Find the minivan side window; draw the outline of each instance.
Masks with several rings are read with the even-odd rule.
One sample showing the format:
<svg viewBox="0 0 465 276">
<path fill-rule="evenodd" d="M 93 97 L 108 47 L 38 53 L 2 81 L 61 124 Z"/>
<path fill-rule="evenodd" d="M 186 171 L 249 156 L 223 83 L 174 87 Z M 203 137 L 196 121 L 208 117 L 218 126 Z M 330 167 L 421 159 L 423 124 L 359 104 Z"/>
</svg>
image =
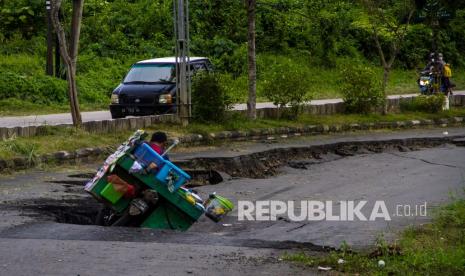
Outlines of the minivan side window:
<svg viewBox="0 0 465 276">
<path fill-rule="evenodd" d="M 194 63 L 193 66 L 194 67 L 193 71 L 195 72 L 203 70 L 206 70 L 207 68 L 205 64 L 206 63 Z"/>
<path fill-rule="evenodd" d="M 201 71 L 203 71 L 207 70 L 205 63 L 201 62 L 195 62 L 197 63 L 192 63 L 190 66 L 191 75 L 195 75 L 197 73 Z"/>
<path fill-rule="evenodd" d="M 213 66 L 209 60 L 205 60 L 207 61 L 204 61 L 207 69 L 209 72 L 213 71 Z"/>
</svg>

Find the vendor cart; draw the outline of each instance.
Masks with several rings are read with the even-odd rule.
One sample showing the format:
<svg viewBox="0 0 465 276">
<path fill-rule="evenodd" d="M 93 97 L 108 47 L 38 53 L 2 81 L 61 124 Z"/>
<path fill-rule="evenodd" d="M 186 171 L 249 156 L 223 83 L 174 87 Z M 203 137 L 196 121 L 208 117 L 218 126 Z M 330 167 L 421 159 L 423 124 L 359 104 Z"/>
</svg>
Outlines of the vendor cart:
<svg viewBox="0 0 465 276">
<path fill-rule="evenodd" d="M 120 146 L 116 152 L 109 157 L 93 179 L 86 185 L 85 190 L 106 206 L 99 214 L 97 224 L 120 226 L 139 226 L 148 228 L 186 230 L 204 214 L 205 209 L 199 197 L 187 189 L 182 187 L 191 177 L 181 169 L 154 151 L 144 140 L 146 133 L 138 130 L 130 139 Z M 130 196 L 119 190 L 117 185 L 108 180 L 115 179 L 130 186 L 132 192 Z"/>
</svg>

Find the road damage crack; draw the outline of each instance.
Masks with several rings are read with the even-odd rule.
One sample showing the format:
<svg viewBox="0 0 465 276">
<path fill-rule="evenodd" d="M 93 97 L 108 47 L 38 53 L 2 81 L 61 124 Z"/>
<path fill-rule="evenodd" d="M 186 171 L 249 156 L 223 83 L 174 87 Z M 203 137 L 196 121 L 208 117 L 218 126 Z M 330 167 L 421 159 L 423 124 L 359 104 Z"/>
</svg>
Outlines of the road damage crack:
<svg viewBox="0 0 465 276">
<path fill-rule="evenodd" d="M 309 224 L 310 223 L 304 223 L 298 226 L 287 230 L 286 232 L 288 232 L 288 233 L 302 228 Z"/>
<path fill-rule="evenodd" d="M 465 169 L 464 167 L 457 166 L 453 165 L 447 164 L 438 163 L 421 158 L 419 158 L 407 156 L 402 155 L 390 152 L 389 154 L 398 157 L 407 159 L 416 160 L 432 165 L 448 167 L 450 168 Z"/>
<path fill-rule="evenodd" d="M 446 144 L 450 144 L 453 139 L 464 138 L 461 136 L 456 136 L 452 137 L 428 138 L 425 137 L 419 138 L 376 140 L 338 142 L 326 144 L 277 148 L 230 157 L 198 157 L 185 161 L 181 164 L 186 168 L 193 169 L 201 168 L 224 172 L 233 177 L 261 178 L 272 177 L 279 174 L 279 168 L 287 165 L 299 169 L 308 169 L 309 166 L 320 163 L 335 160 L 320 160 L 329 154 L 344 158 L 357 155 L 399 151 L 405 152 L 410 151 L 415 151 L 425 148 L 431 148 Z M 449 166 L 446 164 L 433 164 L 438 165 Z M 431 161 L 426 160 L 422 161 L 427 163 Z"/>
</svg>

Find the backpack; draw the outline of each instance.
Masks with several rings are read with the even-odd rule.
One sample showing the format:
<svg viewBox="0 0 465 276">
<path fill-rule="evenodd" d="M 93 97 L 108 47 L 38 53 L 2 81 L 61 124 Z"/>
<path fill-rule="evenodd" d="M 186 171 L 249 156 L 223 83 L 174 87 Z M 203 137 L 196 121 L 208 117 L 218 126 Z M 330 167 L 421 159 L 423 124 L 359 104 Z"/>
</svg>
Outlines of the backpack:
<svg viewBox="0 0 465 276">
<path fill-rule="evenodd" d="M 449 65 L 445 65 L 444 67 L 444 71 L 443 73 L 444 77 L 448 77 L 448 78 L 452 77 L 452 71 Z"/>
</svg>

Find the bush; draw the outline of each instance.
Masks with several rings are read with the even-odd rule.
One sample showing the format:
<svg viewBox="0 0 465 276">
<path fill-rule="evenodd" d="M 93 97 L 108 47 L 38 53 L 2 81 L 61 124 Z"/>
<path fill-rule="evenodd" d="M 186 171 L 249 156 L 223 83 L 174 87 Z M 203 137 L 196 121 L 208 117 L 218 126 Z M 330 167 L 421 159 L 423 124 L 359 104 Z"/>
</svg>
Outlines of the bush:
<svg viewBox="0 0 465 276">
<path fill-rule="evenodd" d="M 229 104 L 238 103 L 243 103 L 247 101 L 248 95 L 248 80 L 247 75 L 242 75 L 236 78 L 235 78 L 230 74 L 220 74 L 218 75 L 220 83 L 229 102 Z"/>
<path fill-rule="evenodd" d="M 0 55 L 0 100 L 5 99 L 16 99 L 36 104 L 48 104 L 67 105 L 68 100 L 67 91 L 67 84 L 66 80 L 59 79 L 45 75 L 44 68 L 44 58 L 35 55 L 15 54 L 13 55 Z M 124 62 L 108 58 L 101 58 L 90 55 L 80 55 L 77 69 L 77 79 L 78 93 L 80 104 L 95 106 L 104 106 L 108 104 L 111 93 L 118 84 L 132 63 L 139 59 L 136 57 L 124 61 Z"/>
<path fill-rule="evenodd" d="M 51 104 L 62 104 L 67 102 L 67 84 L 65 80 L 59 79 L 45 75 L 43 61 L 40 57 L 33 55 L 0 55 L 0 100 L 15 99 L 36 104 L 50 105 Z"/>
<path fill-rule="evenodd" d="M 305 101 L 311 99 L 308 95 L 309 89 L 309 78 L 310 76 L 308 68 L 303 65 L 290 62 L 274 64 L 271 70 L 265 75 L 265 79 L 263 85 L 263 94 L 267 99 L 271 101 L 280 108 L 290 105 L 291 108 L 290 113 L 284 114 L 280 114 L 280 116 L 284 115 L 292 117 L 296 117 L 298 115 L 300 107 Z"/>
<path fill-rule="evenodd" d="M 35 103 L 43 104 L 58 103 L 64 103 L 67 98 L 67 88 L 66 81 L 43 75 L 31 76 L 26 76 L 10 72 L 0 71 L 0 100 L 14 98 Z"/>
<path fill-rule="evenodd" d="M 342 72 L 342 76 L 341 91 L 345 105 L 346 111 L 350 113 L 361 113 L 366 114 L 374 111 L 384 103 L 384 99 L 381 86 L 381 83 L 378 79 L 374 70 L 364 65 L 348 65 Z"/>
<path fill-rule="evenodd" d="M 233 75 L 234 78 L 247 74 L 248 70 L 247 51 L 247 44 L 243 44 L 238 46 L 231 54 L 227 51 L 223 51 L 224 55 L 223 53 L 218 59 L 212 59 L 215 65 L 215 69 L 221 72 L 227 72 Z"/>
<path fill-rule="evenodd" d="M 437 113 L 443 110 L 443 106 L 444 106 L 446 98 L 443 94 L 439 94 L 435 95 L 429 96 L 422 95 L 414 98 L 410 101 L 403 101 L 400 105 L 401 111 L 417 111 L 431 113 Z"/>
<path fill-rule="evenodd" d="M 223 89 L 220 84 L 219 77 L 213 73 L 199 73 L 193 78 L 192 93 L 192 111 L 194 120 L 204 122 L 219 122 L 223 121 L 228 102 Z"/>
</svg>

